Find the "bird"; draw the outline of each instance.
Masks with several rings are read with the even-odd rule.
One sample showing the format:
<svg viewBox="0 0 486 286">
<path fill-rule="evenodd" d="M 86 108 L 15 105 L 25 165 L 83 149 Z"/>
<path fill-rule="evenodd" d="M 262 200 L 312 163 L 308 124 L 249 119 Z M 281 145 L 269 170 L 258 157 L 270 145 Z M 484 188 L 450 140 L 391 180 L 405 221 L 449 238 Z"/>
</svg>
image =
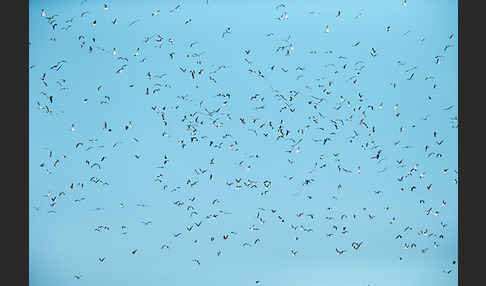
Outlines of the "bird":
<svg viewBox="0 0 486 286">
<path fill-rule="evenodd" d="M 356 242 L 354 242 L 353 241 L 352 246 L 355 250 L 358 250 L 362 244 L 364 242 L 358 242 L 360 243 Z"/>
<path fill-rule="evenodd" d="M 341 255 L 345 253 L 347 251 L 345 250 L 340 250 L 336 248 L 336 253 L 339 255 Z"/>
</svg>

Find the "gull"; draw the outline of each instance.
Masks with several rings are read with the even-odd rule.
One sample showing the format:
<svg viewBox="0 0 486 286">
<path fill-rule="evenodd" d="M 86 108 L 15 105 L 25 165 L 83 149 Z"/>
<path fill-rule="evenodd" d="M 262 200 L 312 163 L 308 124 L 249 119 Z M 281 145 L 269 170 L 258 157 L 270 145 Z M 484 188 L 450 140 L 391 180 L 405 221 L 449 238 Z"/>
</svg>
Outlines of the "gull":
<svg viewBox="0 0 486 286">
<path fill-rule="evenodd" d="M 135 20 L 128 25 L 128 27 L 130 27 L 136 23 L 140 21 L 140 19 L 136 19 L 138 20 Z"/>
<path fill-rule="evenodd" d="M 338 255 L 342 255 L 343 254 L 347 251 L 345 250 L 338 250 L 337 248 L 335 249 Z"/>
<path fill-rule="evenodd" d="M 174 12 L 182 6 L 179 4 L 177 6 L 169 11 L 169 13 L 173 13 Z"/>
<path fill-rule="evenodd" d="M 377 55 L 377 53 L 375 49 L 373 47 L 370 53 L 372 55 L 370 56 L 376 57 Z"/>
<path fill-rule="evenodd" d="M 231 32 L 230 31 L 230 27 L 227 27 L 223 33 L 222 36 L 223 39 L 226 34 L 230 34 Z"/>
<path fill-rule="evenodd" d="M 364 242 L 358 242 L 360 243 L 354 242 L 353 241 L 352 246 L 355 250 L 358 250 L 362 244 Z"/>
</svg>

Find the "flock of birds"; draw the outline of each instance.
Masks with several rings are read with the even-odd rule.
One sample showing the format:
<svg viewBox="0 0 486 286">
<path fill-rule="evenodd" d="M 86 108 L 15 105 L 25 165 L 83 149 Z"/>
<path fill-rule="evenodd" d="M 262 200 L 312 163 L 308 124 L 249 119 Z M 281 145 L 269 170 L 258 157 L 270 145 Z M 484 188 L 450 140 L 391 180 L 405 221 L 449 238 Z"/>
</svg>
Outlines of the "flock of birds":
<svg viewBox="0 0 486 286">
<path fill-rule="evenodd" d="M 323 53 L 327 57 L 322 77 L 308 71 L 304 63 L 296 66 L 264 62 L 250 42 L 241 51 L 240 66 L 209 64 L 205 61 L 204 39 L 190 41 L 186 46 L 181 44 L 185 39 L 160 33 L 148 35 L 129 52 L 116 47 L 108 48 L 103 41 L 92 36 L 90 31 L 101 23 L 87 10 L 65 20 L 43 8 L 39 13 L 47 24 L 51 41 L 55 42 L 60 32 L 77 38 L 78 47 L 86 57 L 96 54 L 113 58 L 112 73 L 105 76 L 115 79 L 135 66 L 139 72 L 146 62 L 162 60 L 179 64 L 166 65 L 163 73 L 145 70 L 143 80 L 118 83 L 126 92 L 147 99 L 146 110 L 160 126 L 160 144 L 164 144 L 157 164 L 153 166 L 141 149 L 129 156 L 139 166 L 146 165 L 153 174 L 153 188 L 175 200 L 160 202 L 164 207 L 174 208 L 174 219 L 181 217 L 180 229 L 163 237 L 159 252 L 176 251 L 177 246 L 185 244 L 217 244 L 231 239 L 243 248 L 253 248 L 270 242 L 259 234 L 268 224 L 278 224 L 290 233 L 295 243 L 288 248 L 288 256 L 300 256 L 299 243 L 304 237 L 313 235 L 322 237 L 327 249 L 339 257 L 360 252 L 369 242 L 353 236 L 353 226 L 376 221 L 378 217 L 386 218 L 388 224 L 400 225 L 398 233 L 384 234 L 403 249 L 424 254 L 438 248 L 447 236 L 448 224 L 441 220 L 441 213 L 447 211 L 449 204 L 445 199 L 430 201 L 421 193 L 433 192 L 440 197 L 440 190 L 433 189 L 436 183 L 427 180 L 427 174 L 440 173 L 453 190 L 458 183 L 458 172 L 452 165 L 437 169 L 425 168 L 427 160 L 443 160 L 449 156 L 442 147 L 450 142 L 441 129 L 458 128 L 458 116 L 453 114 L 455 105 L 437 106 L 430 95 L 416 104 L 430 104 L 430 109 L 442 116 L 444 125 L 427 130 L 424 123 L 431 115 L 424 115 L 416 122 L 408 123 L 401 119 L 406 110 L 361 91 L 360 87 L 375 59 L 380 57 L 380 47 L 367 47 L 359 40 L 351 41 L 350 48 L 368 50 L 367 57 L 352 59 L 332 50 L 303 52 L 290 35 L 280 40 L 274 31 L 263 35 L 272 45 L 265 48 L 285 59 L 301 52 L 313 57 Z M 57 211 L 59 204 L 80 204 L 95 194 L 87 190 L 96 186 L 107 189 L 116 178 L 107 178 L 104 174 L 112 157 L 125 156 L 124 146 L 145 141 L 142 131 L 136 137 L 134 130 L 144 128 L 144 119 L 137 119 L 135 112 L 124 122 L 99 121 L 92 133 L 100 136 L 85 138 L 76 137 L 68 154 L 51 147 L 43 149 L 45 159 L 38 164 L 47 181 L 58 173 L 65 176 L 70 170 L 58 171 L 71 161 L 92 173 L 85 180 L 73 181 L 65 189 L 41 194 L 46 200 L 46 207 L 34 206 L 37 212 L 43 210 L 52 215 L 65 215 Z M 394 189 L 379 189 L 375 185 L 362 187 L 371 190 L 365 195 L 377 200 L 385 194 L 394 193 L 418 196 L 417 204 L 408 211 L 435 218 L 429 228 L 421 229 L 413 225 L 401 225 L 401 219 L 388 204 L 383 205 L 383 212 L 366 207 L 341 209 L 334 205 L 346 192 L 353 192 L 346 186 L 357 176 L 375 177 L 374 181 L 393 181 Z M 63 58 L 46 68 L 33 64 L 28 68 L 31 74 L 39 74 L 40 97 L 31 94 L 39 114 L 60 117 L 65 115 L 58 101 L 71 91 L 68 84 L 74 80 L 63 77 L 63 68 L 70 64 L 70 58 Z M 263 202 L 261 206 L 247 205 L 246 210 L 255 215 L 248 227 L 202 237 L 197 236 L 199 230 L 226 217 L 241 215 L 225 208 L 223 198 L 211 196 L 211 190 L 216 188 L 231 192 L 245 192 Z M 266 88 L 244 96 L 235 85 L 233 90 L 223 87 L 219 75 L 246 68 L 249 80 L 260 81 Z M 402 70 L 404 76 L 384 85 L 392 91 L 399 89 L 402 83 L 424 80 L 434 90 L 439 88 L 436 78 L 429 74 L 422 76 L 417 65 L 410 65 L 398 59 L 394 64 Z M 110 106 L 114 100 L 123 100 L 106 89 L 100 77 L 100 84 L 89 88 L 97 96 L 81 98 L 80 104 Z M 184 162 L 185 178 L 178 181 L 168 175 L 180 152 L 207 157 L 205 166 L 190 160 Z M 444 37 L 440 53 L 429 58 L 436 66 L 448 59 L 448 53 L 455 47 L 456 36 L 452 33 Z M 87 231 L 104 232 L 119 231 L 122 237 L 129 235 L 128 225 L 115 226 L 100 224 Z M 279 23 L 287 21 L 291 13 L 286 4 L 274 6 L 274 22 Z M 414 129 L 423 129 L 425 146 L 408 145 L 407 136 Z M 271 196 L 284 196 L 297 208 L 294 214 L 272 203 Z M 186 4 L 180 4 L 168 11 L 152 10 L 148 17 L 167 17 L 181 12 Z M 339 181 L 334 190 L 312 192 L 330 175 Z M 128 28 L 144 23 L 142 18 L 127 22 L 115 16 L 104 25 L 123 25 Z M 318 200 L 326 195 L 331 202 L 315 212 L 305 207 L 307 202 Z M 378 135 L 385 124 L 397 130 L 399 135 L 388 142 Z M 216 32 L 222 42 L 239 35 L 228 26 Z M 130 207 L 151 207 L 158 203 L 125 202 L 115 202 L 120 209 Z M 193 94 L 180 95 L 174 76 L 182 78 Z M 265 147 L 281 155 L 262 168 L 266 156 Z M 198 268 L 204 265 L 206 258 L 195 253 L 191 261 Z M 363 155 L 366 160 L 345 158 L 348 149 Z M 420 149 L 422 161 L 408 159 L 407 154 Z M 453 273 L 456 262 L 452 256 L 443 274 Z M 157 218 L 139 220 L 145 227 L 155 227 Z M 148 250 L 139 245 L 127 253 L 134 256 Z M 348 246 L 337 246 L 334 241 L 352 236 Z M 69 122 L 70 131 L 74 136 L 78 131 L 78 122 Z M 273 168 L 287 170 L 285 174 L 266 175 Z M 144 57 L 150 51 L 159 51 L 160 58 Z M 109 256 L 100 255 L 95 263 L 107 263 Z M 384 25 L 383 33 L 395 33 L 392 25 Z M 335 18 L 339 19 L 349 16 L 343 11 L 336 11 Z M 331 25 L 323 25 L 322 34 L 332 33 Z M 191 25 L 195 21 L 188 16 L 180 25 Z M 213 255 L 224 256 L 223 244 Z M 109 12 L 111 5 L 105 4 L 98 8 Z M 236 174 L 225 178 L 219 170 Z M 364 15 L 360 14 L 350 19 L 358 21 Z M 92 211 L 103 211 L 106 206 L 99 206 Z M 78 280 L 84 276 L 76 272 L 73 277 Z M 420 38 L 416 44 L 423 45 L 425 38 Z M 277 79 L 292 74 L 293 79 Z M 402 35 L 406 39 L 411 31 L 405 31 Z M 264 283 L 255 277 L 254 282 L 259 285 Z M 405 260 L 405 254 L 396 259 Z M 255 234 L 251 238 L 243 233 Z M 75 28 L 82 32 L 71 33 Z M 391 172 L 400 173 L 397 178 Z M 291 196 L 283 187 L 291 190 Z M 394 112 L 387 116 L 386 110 Z M 405 0 L 400 5 L 408 6 Z"/>
</svg>

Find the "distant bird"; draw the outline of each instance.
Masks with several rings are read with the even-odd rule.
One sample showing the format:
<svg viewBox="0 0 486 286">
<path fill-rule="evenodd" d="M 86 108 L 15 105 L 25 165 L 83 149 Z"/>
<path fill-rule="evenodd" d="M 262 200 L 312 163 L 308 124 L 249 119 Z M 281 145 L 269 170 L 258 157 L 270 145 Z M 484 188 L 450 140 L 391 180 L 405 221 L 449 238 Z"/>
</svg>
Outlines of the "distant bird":
<svg viewBox="0 0 486 286">
<path fill-rule="evenodd" d="M 345 253 L 347 251 L 345 250 L 340 250 L 336 248 L 336 253 L 339 255 L 341 255 Z"/>
<path fill-rule="evenodd" d="M 178 10 L 181 6 L 180 4 L 178 5 L 174 8 L 168 11 L 171 13 L 172 13 Z"/>
<path fill-rule="evenodd" d="M 356 242 L 354 242 L 353 241 L 352 246 L 355 250 L 358 250 L 362 244 L 364 242 L 358 242 L 360 243 Z"/>
</svg>

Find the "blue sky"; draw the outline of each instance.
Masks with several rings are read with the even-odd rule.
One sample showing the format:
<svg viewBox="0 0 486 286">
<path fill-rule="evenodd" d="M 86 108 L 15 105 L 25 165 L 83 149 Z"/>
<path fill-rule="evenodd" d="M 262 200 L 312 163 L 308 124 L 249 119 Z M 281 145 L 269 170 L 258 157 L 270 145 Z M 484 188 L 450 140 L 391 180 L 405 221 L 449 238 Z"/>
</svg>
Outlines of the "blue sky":
<svg viewBox="0 0 486 286">
<path fill-rule="evenodd" d="M 457 285 L 457 222 L 457 128 L 452 120 L 457 114 L 457 1 L 366 1 L 307 1 L 303 2 L 231 1 L 88 1 L 80 5 L 80 1 L 30 1 L 29 92 L 30 111 L 29 150 L 29 233 L 29 275 L 31 285 L 258 285 L 314 285 Z M 279 126 L 290 134 L 277 140 Z M 364 241 L 359 250 L 354 250 L 351 243 Z M 48 19 L 52 15 L 57 25 L 54 30 Z M 381 149 L 380 161 L 371 159 Z M 211 117 L 205 112 L 221 108 Z M 414 242 L 418 247 L 403 249 Z M 99 225 L 110 228 L 94 231 Z M 198 213 L 191 216 L 190 205 Z M 221 36 L 229 26 L 231 33 Z M 195 169 L 208 170 L 198 175 Z M 239 191 L 235 179 L 241 179 Z M 336 249 L 347 251 L 341 256 Z M 195 70 L 195 80 L 189 70 Z M 116 73 L 125 64 L 124 71 Z"/>
</svg>

